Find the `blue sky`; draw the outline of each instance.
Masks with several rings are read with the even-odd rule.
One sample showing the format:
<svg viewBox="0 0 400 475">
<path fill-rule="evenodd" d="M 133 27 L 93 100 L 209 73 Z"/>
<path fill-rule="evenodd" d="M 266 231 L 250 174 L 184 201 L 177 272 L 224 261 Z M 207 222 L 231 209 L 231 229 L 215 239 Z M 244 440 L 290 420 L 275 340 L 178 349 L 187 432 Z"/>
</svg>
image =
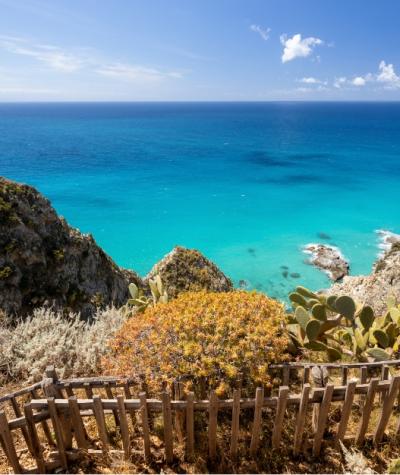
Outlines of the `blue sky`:
<svg viewBox="0 0 400 475">
<path fill-rule="evenodd" d="M 55 101 L 216 100 L 229 101 L 242 100 L 400 100 L 400 0 L 111 0 L 0 0 L 0 101 Z"/>
</svg>

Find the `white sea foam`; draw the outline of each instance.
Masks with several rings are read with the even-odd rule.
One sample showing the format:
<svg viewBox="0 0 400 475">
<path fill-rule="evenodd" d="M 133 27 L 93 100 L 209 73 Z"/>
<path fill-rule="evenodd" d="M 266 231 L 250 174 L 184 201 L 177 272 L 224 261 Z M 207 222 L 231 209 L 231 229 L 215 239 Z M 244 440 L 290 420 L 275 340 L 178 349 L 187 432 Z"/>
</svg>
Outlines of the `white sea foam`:
<svg viewBox="0 0 400 475">
<path fill-rule="evenodd" d="M 400 242 L 400 234 L 397 234 L 392 232 L 388 230 L 379 229 L 375 231 L 378 235 L 379 242 L 378 243 L 378 247 L 382 252 L 378 252 L 378 257 L 382 257 L 385 252 L 390 250 L 393 244 L 399 242 Z"/>
</svg>

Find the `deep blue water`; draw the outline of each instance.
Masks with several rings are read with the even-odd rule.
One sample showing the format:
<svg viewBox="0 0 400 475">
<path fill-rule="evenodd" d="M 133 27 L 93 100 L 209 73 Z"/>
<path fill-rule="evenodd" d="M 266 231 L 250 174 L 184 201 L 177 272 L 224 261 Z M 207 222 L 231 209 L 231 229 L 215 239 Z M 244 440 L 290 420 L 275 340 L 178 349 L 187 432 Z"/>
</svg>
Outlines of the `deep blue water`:
<svg viewBox="0 0 400 475">
<path fill-rule="evenodd" d="M 353 274 L 368 272 L 377 253 L 375 229 L 382 228 L 400 232 L 400 103 L 133 103 L 129 104 L 0 104 L 0 174 L 35 186 L 51 200 L 55 208 L 74 226 L 93 234 L 97 241 L 120 265 L 134 269 L 143 275 L 176 244 L 197 248 L 218 264 L 237 284 L 242 278 L 252 287 L 280 297 L 300 282 L 315 289 L 327 286 L 328 279 L 317 270 L 304 264 L 301 245 L 321 240 L 317 233 L 325 232 L 350 260 Z M 284 269 L 286 265 L 290 274 L 285 278 Z"/>
</svg>

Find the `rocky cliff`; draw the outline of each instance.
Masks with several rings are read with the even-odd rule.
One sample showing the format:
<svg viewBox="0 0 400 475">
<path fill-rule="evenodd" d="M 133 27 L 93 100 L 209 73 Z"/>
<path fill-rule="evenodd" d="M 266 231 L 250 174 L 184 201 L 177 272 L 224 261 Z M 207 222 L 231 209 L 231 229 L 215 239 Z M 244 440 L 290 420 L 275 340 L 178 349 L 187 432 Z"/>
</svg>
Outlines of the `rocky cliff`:
<svg viewBox="0 0 400 475">
<path fill-rule="evenodd" d="M 90 316 L 96 306 L 121 305 L 126 302 L 128 295 L 127 287 L 129 282 L 134 282 L 141 286 L 141 279 L 133 272 L 121 269 L 104 252 L 96 243 L 91 235 L 86 235 L 69 226 L 65 220 L 58 216 L 48 200 L 32 187 L 14 182 L 0 177 L 0 309 L 9 314 L 23 316 L 37 306 L 50 305 L 82 313 L 83 318 Z"/>
<path fill-rule="evenodd" d="M 400 303 L 400 242 L 394 242 L 388 250 L 375 263 L 371 274 L 366 276 L 346 276 L 341 283 L 336 284 L 331 287 L 328 292 L 329 294 L 342 295 L 344 294 L 352 296 L 356 301 L 370 305 L 379 313 L 385 312 L 386 308 L 386 302 L 389 296 L 394 296 Z"/>
</svg>

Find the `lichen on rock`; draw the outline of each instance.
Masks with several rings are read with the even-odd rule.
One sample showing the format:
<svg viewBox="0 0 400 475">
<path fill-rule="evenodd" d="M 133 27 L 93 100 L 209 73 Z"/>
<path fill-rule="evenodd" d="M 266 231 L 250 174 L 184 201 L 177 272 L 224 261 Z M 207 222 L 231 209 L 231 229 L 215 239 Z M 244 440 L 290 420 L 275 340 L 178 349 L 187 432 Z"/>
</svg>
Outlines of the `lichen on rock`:
<svg viewBox="0 0 400 475">
<path fill-rule="evenodd" d="M 128 296 L 128 282 L 134 282 L 142 286 L 141 279 L 136 273 L 119 268 L 96 243 L 91 235 L 86 235 L 68 225 L 64 218 L 58 216 L 48 200 L 41 195 L 35 188 L 0 177 L 0 309 L 11 315 L 23 316 L 31 312 L 33 308 L 44 305 L 50 305 L 68 312 L 72 311 L 81 313 L 84 318 L 92 315 L 97 306 L 118 305 L 124 304 Z"/>
<path fill-rule="evenodd" d="M 177 246 L 159 262 L 155 265 L 145 279 L 145 282 L 159 274 L 168 294 L 169 298 L 175 298 L 180 292 L 189 291 L 209 290 L 215 292 L 224 292 L 232 290 L 233 286 L 231 280 L 222 273 L 215 264 L 202 255 L 199 251 Z"/>
</svg>

